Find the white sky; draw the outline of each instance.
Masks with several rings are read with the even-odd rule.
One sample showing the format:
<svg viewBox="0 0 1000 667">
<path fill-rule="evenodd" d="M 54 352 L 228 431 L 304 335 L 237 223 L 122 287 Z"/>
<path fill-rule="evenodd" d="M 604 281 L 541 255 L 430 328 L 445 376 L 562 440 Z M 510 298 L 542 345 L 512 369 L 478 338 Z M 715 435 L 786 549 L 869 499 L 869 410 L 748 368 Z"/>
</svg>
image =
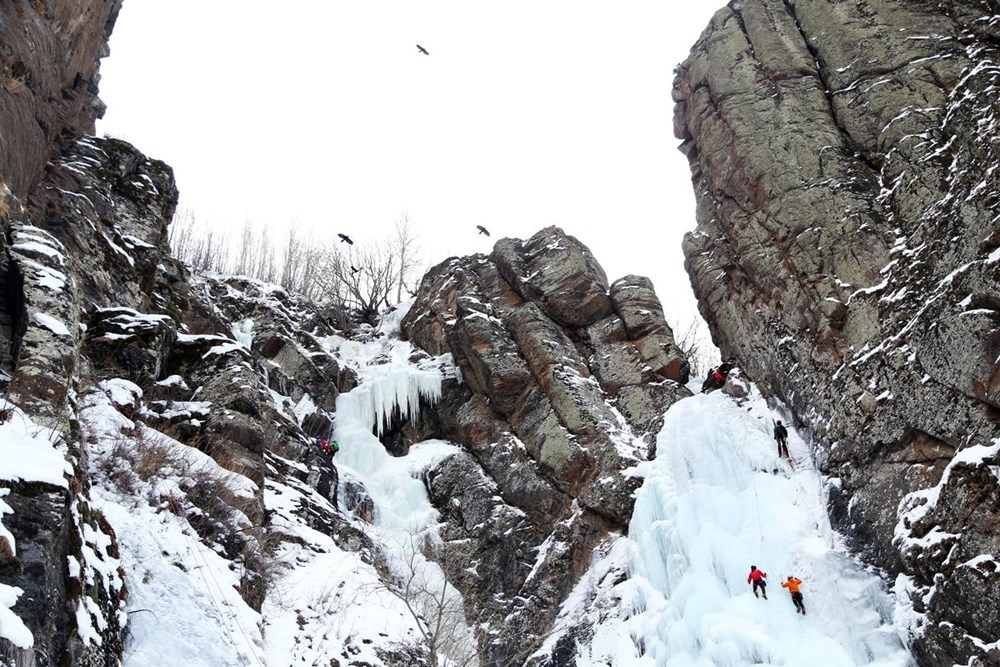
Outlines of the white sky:
<svg viewBox="0 0 1000 667">
<path fill-rule="evenodd" d="M 102 62 L 101 98 L 109 105 L 98 131 L 128 140 L 150 156 L 173 165 L 184 206 L 206 223 L 235 230 L 247 219 L 277 228 L 296 223 L 321 237 L 343 231 L 360 243 L 385 236 L 404 212 L 410 216 L 428 266 L 452 255 L 487 251 L 502 236 L 527 237 L 546 225 L 557 224 L 591 248 L 612 280 L 631 272 L 652 277 L 670 320 L 693 318 L 694 300 L 682 265 L 681 236 L 695 226 L 689 168 L 672 134 L 672 73 L 723 0 L 603 2 L 558 0 L 491 2 L 348 2 L 232 0 L 126 0 L 111 39 L 111 56 Z M 479 223 L 492 231 L 492 239 L 476 234 Z M 417 53 L 417 42 L 431 55 Z"/>
</svg>

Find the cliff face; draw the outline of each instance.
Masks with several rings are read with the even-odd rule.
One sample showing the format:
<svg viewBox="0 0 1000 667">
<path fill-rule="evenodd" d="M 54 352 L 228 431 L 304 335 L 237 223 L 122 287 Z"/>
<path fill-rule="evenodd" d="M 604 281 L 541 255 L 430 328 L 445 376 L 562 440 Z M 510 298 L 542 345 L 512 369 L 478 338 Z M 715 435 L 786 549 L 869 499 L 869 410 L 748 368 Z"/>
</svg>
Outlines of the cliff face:
<svg viewBox="0 0 1000 667">
<path fill-rule="evenodd" d="M 327 428 L 337 394 L 354 386 L 353 374 L 320 348 L 316 337 L 334 333 L 324 317 L 278 288 L 240 279 L 197 280 L 169 255 L 165 234 L 178 197 L 170 168 L 118 140 L 83 137 L 49 160 L 30 208 L 7 190 L 1 221 L 5 237 L 3 311 L 9 324 L 1 330 L 7 353 L 0 385 L 15 422 L 29 422 L 29 434 L 48 434 L 36 455 L 20 444 L 15 456 L 57 458 L 56 473 L 39 474 L 39 466 L 4 470 L 0 578 L 7 605 L 25 629 L 14 635 L 5 624 L 0 637 L 0 663 L 24 665 L 119 665 L 125 643 L 130 594 L 146 595 L 150 576 L 124 566 L 143 545 L 132 542 L 123 557 L 115 531 L 129 522 L 109 520 L 104 511 L 118 511 L 108 498 L 125 498 L 159 522 L 164 514 L 175 515 L 195 541 L 186 549 L 205 547 L 232 563 L 236 603 L 259 612 L 274 577 L 274 551 L 298 525 L 311 524 L 333 539 L 312 553 L 349 541 L 370 566 L 377 561 L 375 545 L 356 527 L 363 522 L 336 511 L 337 472 L 306 435 Z M 302 495 L 292 513 L 265 507 L 266 478 L 272 493 Z M 308 393 L 315 410 L 296 414 L 289 407 Z M 237 322 L 254 329 L 245 346 L 236 341 Z M 271 530 L 269 519 L 281 514 L 281 530 Z"/>
<path fill-rule="evenodd" d="M 353 340 L 330 324 L 332 318 L 278 288 L 239 278 L 196 278 L 170 256 L 166 233 L 178 196 L 171 169 L 121 141 L 88 136 L 102 107 L 97 95 L 97 65 L 121 2 L 14 2 L 0 6 L 0 331 L 3 403 L 50 467 L 44 474 L 1 467 L 0 484 L 0 664 L 117 666 L 125 649 L 150 651 L 141 633 L 154 631 L 131 611 L 151 610 L 161 635 L 171 635 L 173 593 L 196 589 L 180 622 L 207 628 L 186 638 L 176 655 L 206 650 L 219 665 L 262 661 L 269 642 L 284 661 L 334 655 L 352 664 L 423 665 L 436 649 L 420 639 L 419 620 L 399 601 L 400 578 L 373 523 L 376 505 L 355 473 L 342 474 L 312 440 L 336 432 L 338 397 L 357 388 L 378 394 L 377 371 L 382 359 L 359 362 L 356 354 L 369 343 L 409 351 L 414 367 L 393 372 L 435 376 L 444 383 L 439 401 L 410 422 L 394 407 L 389 424 L 361 423 L 363 437 L 383 431 L 379 451 L 402 455 L 415 442 L 439 436 L 457 445 L 425 465 L 419 480 L 441 518 L 433 539 L 419 545 L 465 598 L 457 627 L 474 627 L 478 653 L 489 664 L 520 664 L 551 634 L 558 609 L 598 551 L 607 550 L 631 517 L 637 464 L 648 459 L 666 407 L 686 395 L 687 363 L 677 348 L 649 280 L 630 276 L 611 284 L 588 248 L 555 227 L 525 241 L 501 240 L 491 256 L 447 260 L 428 274 L 403 326 L 414 346 L 362 327 Z M 329 564 L 348 564 L 334 593 L 301 592 L 292 610 L 282 598 L 303 579 L 334 584 Z M 376 624 L 359 631 L 344 619 L 372 612 L 400 618 L 387 634 Z M 596 621 L 583 619 L 561 629 L 562 650 L 586 636 Z M 242 618 L 243 647 L 233 640 L 228 611 L 198 605 L 208 597 Z M 458 377 L 427 370 L 451 352 Z M 203 569 L 227 584 L 209 591 Z M 2 447 L 14 426 L 0 422 Z"/>
<path fill-rule="evenodd" d="M 446 383 L 439 404 L 425 410 L 420 424 L 410 438 L 440 437 L 462 446 L 466 454 L 449 458 L 428 473 L 427 486 L 431 501 L 441 511 L 443 543 L 435 554 L 451 581 L 465 596 L 467 616 L 483 628 L 480 644 L 486 664 L 519 664 L 549 632 L 561 602 L 586 568 L 593 550 L 613 533 L 621 535 L 631 517 L 635 491 L 641 480 L 633 474 L 635 465 L 649 458 L 667 406 L 686 395 L 687 363 L 663 317 L 662 308 L 647 279 L 630 275 L 611 284 L 587 247 L 558 228 L 547 228 L 525 241 L 502 239 L 490 255 L 451 259 L 429 271 L 401 328 L 411 341 L 433 356 L 451 352 L 463 379 Z"/>
<path fill-rule="evenodd" d="M 1000 428 L 1000 234 L 997 230 L 1000 97 L 1000 6 L 995 2 L 863 2 L 748 0 L 720 9 L 677 72 L 675 131 L 691 164 L 699 225 L 685 240 L 686 265 L 702 311 L 724 356 L 735 356 L 753 379 L 794 407 L 800 427 L 811 429 L 821 465 L 832 478 L 830 512 L 855 549 L 897 582 L 897 591 L 916 613 L 914 652 L 923 664 L 964 663 L 1000 637 L 1000 543 L 997 536 L 1000 492 L 995 458 Z"/>
<path fill-rule="evenodd" d="M 23 201 L 37 183 L 45 166 L 56 152 L 84 134 L 93 134 L 95 119 L 103 115 L 104 106 L 97 96 L 99 58 L 108 54 L 107 42 L 121 5 L 121 0 L 43 0 L 37 1 L 18 0 L 0 5 L 0 176 L 12 192 Z"/>
</svg>

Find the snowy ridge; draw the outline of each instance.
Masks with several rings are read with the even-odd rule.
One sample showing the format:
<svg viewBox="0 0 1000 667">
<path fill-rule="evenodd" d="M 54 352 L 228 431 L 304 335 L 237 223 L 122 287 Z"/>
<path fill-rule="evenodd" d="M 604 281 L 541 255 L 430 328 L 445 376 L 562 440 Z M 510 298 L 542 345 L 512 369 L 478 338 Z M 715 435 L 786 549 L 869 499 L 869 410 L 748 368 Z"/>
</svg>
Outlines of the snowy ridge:
<svg viewBox="0 0 1000 667">
<path fill-rule="evenodd" d="M 770 433 L 772 413 L 758 396 L 741 408 L 720 392 L 684 399 L 669 409 L 658 443 L 657 459 L 641 466 L 645 481 L 639 490 L 628 538 L 622 538 L 591 566 L 600 576 L 586 576 L 567 602 L 558 625 L 569 628 L 575 615 L 604 609 L 590 639 L 578 646 L 578 667 L 605 665 L 737 667 L 765 664 L 796 666 L 907 666 L 912 661 L 892 623 L 894 603 L 879 579 L 845 554 L 826 516 L 823 480 L 810 465 L 807 445 L 793 431 L 788 446 L 797 466 L 793 469 L 779 457 Z M 790 574 L 802 579 L 807 616 L 799 616 L 780 584 Z M 746 580 L 752 563 L 769 574 L 768 600 L 754 598 Z M 609 587 L 606 574 L 628 568 L 631 578 Z M 617 609 L 606 601 L 620 601 Z"/>
</svg>

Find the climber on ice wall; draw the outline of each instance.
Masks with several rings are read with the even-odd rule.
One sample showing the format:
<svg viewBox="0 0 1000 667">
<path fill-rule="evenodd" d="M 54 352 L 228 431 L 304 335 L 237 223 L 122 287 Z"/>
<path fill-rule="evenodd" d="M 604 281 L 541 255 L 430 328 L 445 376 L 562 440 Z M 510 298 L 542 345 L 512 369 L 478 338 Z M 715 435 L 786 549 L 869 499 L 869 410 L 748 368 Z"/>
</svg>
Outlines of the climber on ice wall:
<svg viewBox="0 0 1000 667">
<path fill-rule="evenodd" d="M 775 423 L 773 433 L 774 439 L 777 441 L 779 457 L 790 458 L 787 446 L 788 431 L 779 418 Z"/>
<path fill-rule="evenodd" d="M 710 369 L 707 378 L 703 383 L 701 393 L 709 393 L 712 391 L 723 387 L 728 373 L 734 368 L 734 364 L 728 362 L 724 362 L 717 367 Z"/>
<path fill-rule="evenodd" d="M 752 590 L 755 596 L 758 597 L 758 588 L 760 589 L 763 599 L 767 600 L 766 589 L 766 580 L 767 574 L 759 569 L 754 565 L 750 565 L 750 572 L 747 579 L 748 584 L 752 584 Z"/>
<path fill-rule="evenodd" d="M 806 613 L 803 601 L 803 596 L 799 589 L 802 583 L 802 580 L 793 576 L 788 576 L 786 581 L 781 583 L 781 586 L 789 591 L 794 605 L 796 609 L 796 613 L 800 613 L 804 615 Z"/>
</svg>

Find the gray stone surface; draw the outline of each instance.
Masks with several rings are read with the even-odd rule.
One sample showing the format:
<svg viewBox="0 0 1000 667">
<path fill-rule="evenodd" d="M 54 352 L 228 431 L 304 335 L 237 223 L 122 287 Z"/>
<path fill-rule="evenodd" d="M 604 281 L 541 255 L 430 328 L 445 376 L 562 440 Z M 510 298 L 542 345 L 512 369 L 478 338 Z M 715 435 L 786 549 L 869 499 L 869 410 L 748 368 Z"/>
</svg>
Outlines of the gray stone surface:
<svg viewBox="0 0 1000 667">
<path fill-rule="evenodd" d="M 501 239 L 490 255 L 448 259 L 425 275 L 415 302 L 401 324 L 406 337 L 432 355 L 451 351 L 462 372 L 464 385 L 446 385 L 441 402 L 425 411 L 428 428 L 420 431 L 422 437 L 434 435 L 462 445 L 471 456 L 455 457 L 435 468 L 429 476 L 430 497 L 443 514 L 445 546 L 434 556 L 442 560 L 449 578 L 465 594 L 468 614 L 489 629 L 480 642 L 481 656 L 489 664 L 509 660 L 539 642 L 552 622 L 558 606 L 582 572 L 592 549 L 628 524 L 639 479 L 628 472 L 652 454 L 654 438 L 668 406 L 690 393 L 675 381 L 687 381 L 687 363 L 677 348 L 649 280 L 631 275 L 609 287 L 604 273 L 586 246 L 557 228 L 546 228 L 527 240 Z M 491 521 L 506 516 L 505 539 L 499 544 Z M 477 577 L 462 569 L 467 562 L 476 562 Z M 523 641 L 514 646 L 510 637 L 523 635 Z"/>
<path fill-rule="evenodd" d="M 860 555 L 892 578 L 899 571 L 916 577 L 915 598 L 927 594 L 936 574 L 902 558 L 893 542 L 899 503 L 908 494 L 935 485 L 955 451 L 1000 437 L 996 408 L 1000 280 L 996 215 L 1000 186 L 996 119 L 1000 116 L 996 2 L 863 2 L 748 0 L 721 8 L 677 72 L 674 127 L 692 171 L 699 227 L 685 238 L 686 267 L 715 342 L 767 391 L 787 401 L 814 433 L 818 460 L 843 485 L 831 499 L 831 513 Z M 951 626 L 932 626 L 915 639 L 914 650 L 925 665 L 982 659 L 973 644 L 996 642 L 1000 635 L 972 619 L 998 613 L 995 597 L 933 596 L 928 616 Z M 959 531 L 954 518 L 972 510 L 967 498 L 955 496 L 954 516 L 942 514 L 940 527 L 998 556 L 994 534 L 987 526 Z M 994 586 L 997 574 L 982 574 L 985 590 Z"/>
<path fill-rule="evenodd" d="M 108 54 L 107 42 L 121 6 L 121 0 L 68 0 L 57 2 L 10 2 L 0 5 L 0 134 L 0 183 L 6 183 L 17 198 L 25 201 L 41 178 L 46 165 L 65 145 L 83 134 L 93 134 L 95 119 L 103 116 L 104 106 L 97 96 L 97 84 L 99 80 L 99 59 Z"/>
</svg>

